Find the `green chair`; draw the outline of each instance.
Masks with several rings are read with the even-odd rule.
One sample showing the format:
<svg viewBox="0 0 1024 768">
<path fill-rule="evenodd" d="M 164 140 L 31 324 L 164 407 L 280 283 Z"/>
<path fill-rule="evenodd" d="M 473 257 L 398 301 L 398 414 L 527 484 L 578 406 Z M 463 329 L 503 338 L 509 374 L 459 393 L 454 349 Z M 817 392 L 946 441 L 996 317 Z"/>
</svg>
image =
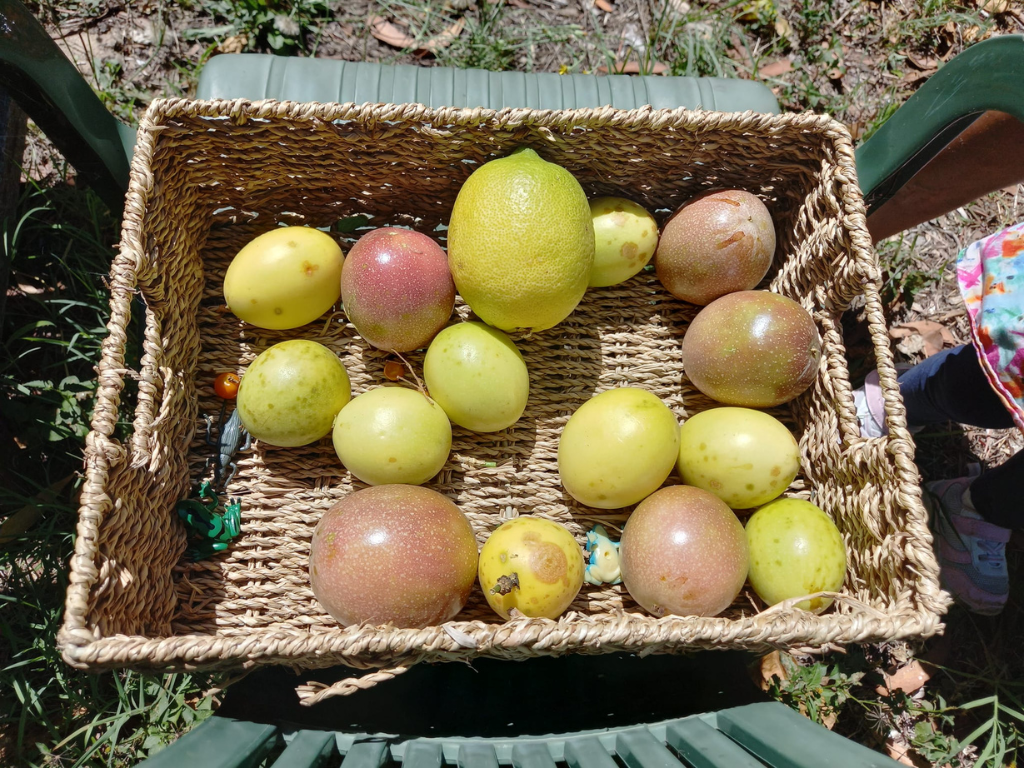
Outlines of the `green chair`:
<svg viewBox="0 0 1024 768">
<path fill-rule="evenodd" d="M 288 731 L 276 726 L 213 716 L 186 736 L 143 763 L 144 768 L 254 768 L 263 764 L 276 768 L 313 768 L 341 763 L 344 768 L 382 768 L 386 765 L 401 765 L 407 768 L 438 768 L 445 763 L 463 768 L 619 768 L 800 768 L 896 768 L 896 761 L 816 725 L 779 702 L 766 702 L 695 716 L 642 725 L 571 734 L 510 739 L 490 738 L 397 737 L 384 734 L 360 734 L 304 729 Z"/>
<path fill-rule="evenodd" d="M 392 66 L 372 63 L 253 54 L 217 55 L 203 67 L 195 96 L 200 99 L 271 99 L 307 102 L 344 102 L 419 103 L 431 107 L 459 107 L 561 109 L 613 106 L 624 110 L 649 105 L 655 108 L 687 107 L 723 111 L 779 112 L 778 103 L 770 90 L 761 83 L 737 79 L 614 75 L 608 76 L 510 72 L 403 65 Z"/>
<path fill-rule="evenodd" d="M 213 717 L 142 764 L 144 768 L 222 768 L 257 765 L 294 768 L 341 765 L 345 768 L 441 768 L 442 764 L 462 768 L 819 768 L 896 768 L 888 757 L 833 733 L 760 693 L 747 676 L 748 654 L 733 651 L 699 655 L 635 657 L 625 653 L 594 657 L 539 658 L 514 664 L 493 659 L 477 659 L 471 667 L 461 664 L 417 665 L 403 676 L 347 697 L 328 699 L 313 707 L 300 707 L 293 686 L 306 678 L 278 668 L 261 669 L 228 688 L 223 705 Z M 315 677 L 327 681 L 344 672 L 321 671 Z"/>
<path fill-rule="evenodd" d="M 1024 124 L 1024 35 L 1007 35 L 988 39 L 969 48 L 954 58 L 926 81 L 856 152 L 858 178 L 870 214 L 891 198 L 930 161 L 978 118 L 989 111 L 1006 113 Z"/>
</svg>

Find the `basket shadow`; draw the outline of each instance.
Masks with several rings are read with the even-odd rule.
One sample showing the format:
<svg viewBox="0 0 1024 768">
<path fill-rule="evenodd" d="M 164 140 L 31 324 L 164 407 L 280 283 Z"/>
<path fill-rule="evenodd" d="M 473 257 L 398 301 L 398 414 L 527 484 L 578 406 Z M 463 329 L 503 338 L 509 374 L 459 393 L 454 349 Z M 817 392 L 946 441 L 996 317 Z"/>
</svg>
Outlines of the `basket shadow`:
<svg viewBox="0 0 1024 768">
<path fill-rule="evenodd" d="M 623 653 L 589 656 L 542 657 L 518 662 L 481 658 L 470 664 L 418 664 L 405 674 L 349 697 L 335 697 L 308 708 L 300 705 L 294 687 L 313 679 L 329 684 L 353 675 L 353 669 L 338 667 L 296 674 L 282 667 L 260 669 L 228 688 L 219 715 L 253 721 L 352 732 L 396 734 L 400 737 L 429 736 L 493 737 L 561 733 L 635 725 L 729 708 L 769 699 L 754 685 L 748 671 L 757 656 L 739 651 L 708 651 L 682 656 L 651 655 L 645 658 Z"/>
</svg>

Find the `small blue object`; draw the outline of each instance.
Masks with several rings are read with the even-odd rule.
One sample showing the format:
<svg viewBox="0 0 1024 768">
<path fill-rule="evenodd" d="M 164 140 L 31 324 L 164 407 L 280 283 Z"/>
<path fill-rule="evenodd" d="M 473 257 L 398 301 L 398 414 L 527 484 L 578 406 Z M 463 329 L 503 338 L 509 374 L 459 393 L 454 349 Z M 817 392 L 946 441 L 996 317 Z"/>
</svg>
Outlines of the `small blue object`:
<svg viewBox="0 0 1024 768">
<path fill-rule="evenodd" d="M 588 554 L 588 563 L 585 570 L 584 578 L 586 582 L 595 585 L 622 583 L 619 560 L 619 542 L 610 539 L 605 528 L 598 523 L 586 534 L 586 547 Z"/>
</svg>

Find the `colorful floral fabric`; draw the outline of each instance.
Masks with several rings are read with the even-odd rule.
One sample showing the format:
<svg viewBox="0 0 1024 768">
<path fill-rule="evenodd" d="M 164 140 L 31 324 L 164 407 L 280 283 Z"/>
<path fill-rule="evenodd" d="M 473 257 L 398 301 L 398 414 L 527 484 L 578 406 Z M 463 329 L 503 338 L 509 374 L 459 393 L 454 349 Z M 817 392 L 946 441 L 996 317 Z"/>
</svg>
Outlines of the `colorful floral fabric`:
<svg viewBox="0 0 1024 768">
<path fill-rule="evenodd" d="M 1018 427 L 1024 431 L 1024 222 L 974 243 L 960 253 L 957 260 L 957 277 L 970 319 L 972 338 L 989 381 L 1011 413 Z"/>
</svg>

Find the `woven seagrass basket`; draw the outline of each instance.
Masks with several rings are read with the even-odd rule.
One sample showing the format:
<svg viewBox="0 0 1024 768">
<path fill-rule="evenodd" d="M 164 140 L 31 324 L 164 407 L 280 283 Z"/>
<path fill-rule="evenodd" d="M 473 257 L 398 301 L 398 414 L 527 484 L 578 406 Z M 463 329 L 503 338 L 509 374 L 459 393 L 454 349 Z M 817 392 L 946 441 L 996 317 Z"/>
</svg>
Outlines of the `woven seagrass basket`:
<svg viewBox="0 0 1024 768">
<path fill-rule="evenodd" d="M 609 652 L 670 653 L 701 649 L 823 648 L 850 643 L 930 636 L 938 631 L 949 599 L 941 590 L 878 294 L 879 270 L 866 228 L 850 137 L 843 126 L 824 116 L 605 109 L 568 111 L 430 109 L 417 106 L 166 100 L 155 102 L 142 119 L 127 198 L 121 247 L 111 272 L 112 316 L 99 373 L 98 401 L 86 452 L 86 476 L 61 643 L 66 661 L 79 668 L 237 668 L 278 662 L 302 669 L 341 664 L 376 671 L 332 691 L 346 692 L 386 678 L 418 662 Z M 329 438 L 300 449 L 280 449 L 255 443 L 227 492 L 242 499 L 242 534 L 225 553 L 194 563 L 182 558 L 187 538 L 174 508 L 203 474 L 208 455 L 202 420 L 220 409 L 211 384 L 219 371 L 242 371 L 267 345 L 298 336 L 319 341 L 340 354 L 357 394 L 384 381 L 385 354 L 366 345 L 339 311 L 295 331 L 265 331 L 240 323 L 224 306 L 221 283 L 228 263 L 244 242 L 280 223 L 330 226 L 342 218 L 364 213 L 372 226 L 409 225 L 440 239 L 459 187 L 476 166 L 526 144 L 573 173 L 589 195 L 618 194 L 635 199 L 663 220 L 676 207 L 701 189 L 733 185 L 762 196 L 779 230 L 775 263 L 761 286 L 792 297 L 813 313 L 824 343 L 817 381 L 799 398 L 773 411 L 799 436 L 803 469 L 788 493 L 812 500 L 835 519 L 850 555 L 847 580 L 832 609 L 818 616 L 784 605 L 768 609 L 747 589 L 719 618 L 651 617 L 620 586 L 586 586 L 560 620 L 499 620 L 476 590 L 463 612 L 447 625 L 415 630 L 365 626 L 341 628 L 315 602 L 306 576 L 310 537 L 322 512 L 359 486 L 337 460 Z M 481 542 L 509 514 L 534 514 L 564 523 L 580 539 L 596 521 L 617 530 L 630 510 L 603 513 L 580 506 L 561 489 L 556 466 L 557 437 L 572 412 L 595 393 L 618 386 L 641 386 L 663 399 L 681 420 L 713 405 L 690 384 L 680 364 L 679 343 L 697 309 L 668 295 L 649 271 L 622 285 L 590 291 L 570 318 L 551 330 L 516 340 L 530 368 L 531 396 L 523 419 L 503 433 L 480 435 L 455 427 L 451 459 L 429 486 L 451 497 L 469 517 Z M 877 440 L 858 436 L 840 315 L 862 295 L 885 397 L 890 435 Z M 137 293 L 145 305 L 143 357 L 137 371 L 125 367 L 129 317 Z M 129 379 L 138 382 L 134 413 L 122 413 L 122 393 Z M 119 417 L 133 423 L 124 443 L 114 437 Z"/>
</svg>

